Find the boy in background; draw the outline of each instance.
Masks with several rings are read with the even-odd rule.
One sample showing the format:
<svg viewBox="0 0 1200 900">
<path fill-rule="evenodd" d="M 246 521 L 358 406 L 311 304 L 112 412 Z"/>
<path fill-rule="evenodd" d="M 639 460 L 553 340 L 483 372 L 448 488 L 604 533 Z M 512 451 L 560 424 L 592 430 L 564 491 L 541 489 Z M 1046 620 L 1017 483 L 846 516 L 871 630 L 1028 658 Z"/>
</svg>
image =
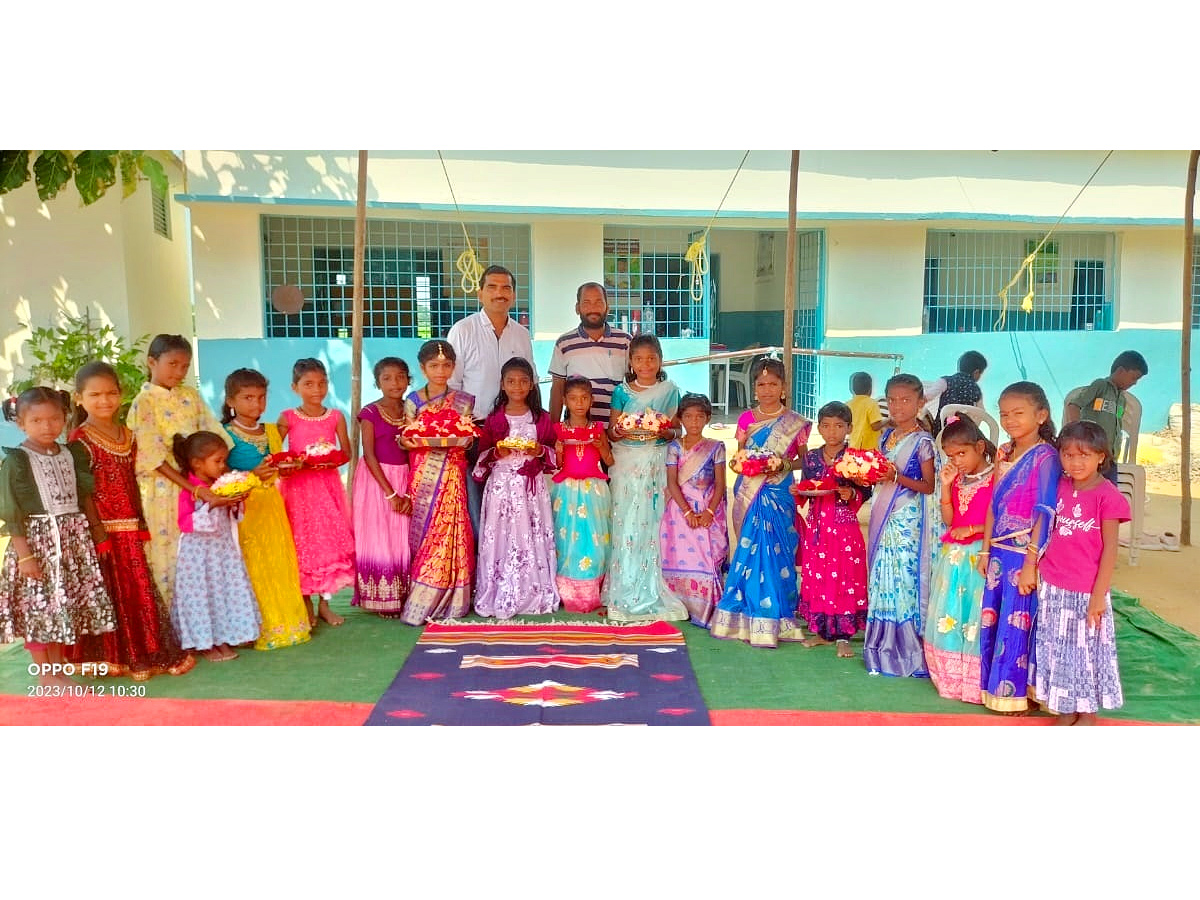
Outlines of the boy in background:
<svg viewBox="0 0 1200 900">
<path fill-rule="evenodd" d="M 852 425 L 848 440 L 848 446 L 855 449 L 879 449 L 879 433 L 884 426 L 884 420 L 877 402 L 871 396 L 873 384 L 871 376 L 867 373 L 859 371 L 851 376 L 850 385 L 853 396 L 847 403 L 852 413 Z"/>
<path fill-rule="evenodd" d="M 1143 377 L 1148 373 L 1148 366 L 1144 357 L 1138 351 L 1124 351 L 1113 360 L 1109 377 L 1095 380 L 1084 389 L 1074 403 L 1068 403 L 1065 409 L 1065 425 L 1079 420 L 1095 422 L 1104 430 L 1109 442 L 1113 460 L 1107 469 L 1100 471 L 1112 484 L 1117 484 L 1117 466 L 1116 461 L 1119 457 L 1123 419 L 1127 401 L 1127 392 Z"/>
</svg>

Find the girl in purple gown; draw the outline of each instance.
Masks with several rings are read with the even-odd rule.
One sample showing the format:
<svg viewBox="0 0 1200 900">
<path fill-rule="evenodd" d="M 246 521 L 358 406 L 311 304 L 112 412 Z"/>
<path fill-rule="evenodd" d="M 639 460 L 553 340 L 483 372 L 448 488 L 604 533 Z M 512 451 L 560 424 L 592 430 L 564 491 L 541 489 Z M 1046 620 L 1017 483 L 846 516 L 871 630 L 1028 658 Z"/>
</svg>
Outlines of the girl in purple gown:
<svg viewBox="0 0 1200 900">
<path fill-rule="evenodd" d="M 480 455 L 472 475 L 484 484 L 478 558 L 475 609 L 479 615 L 506 619 L 518 614 L 545 614 L 556 610 L 560 600 L 556 585 L 557 559 L 549 491 L 542 474 L 556 469 L 554 448 L 556 436 L 549 414 L 543 410 L 532 366 L 524 358 L 512 357 L 501 369 L 501 390 L 480 436 Z M 522 447 L 508 445 L 522 438 L 527 443 Z"/>
</svg>

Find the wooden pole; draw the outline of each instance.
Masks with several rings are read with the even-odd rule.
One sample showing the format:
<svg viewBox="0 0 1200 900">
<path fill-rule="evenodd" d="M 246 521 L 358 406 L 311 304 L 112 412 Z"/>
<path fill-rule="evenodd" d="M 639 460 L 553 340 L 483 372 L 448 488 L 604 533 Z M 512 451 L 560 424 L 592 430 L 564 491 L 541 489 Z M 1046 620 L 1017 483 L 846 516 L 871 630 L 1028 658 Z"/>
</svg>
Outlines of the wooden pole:
<svg viewBox="0 0 1200 900">
<path fill-rule="evenodd" d="M 1183 546 L 1191 546 L 1191 432 L 1192 424 L 1190 387 L 1191 365 L 1190 367 L 1193 275 L 1192 269 L 1194 234 L 1194 207 L 1198 162 L 1200 151 L 1193 149 L 1190 153 L 1185 195 L 1184 232 L 1183 312 L 1181 334 L 1181 392 L 1182 414 L 1181 457 L 1181 510 L 1180 541 Z"/>
<path fill-rule="evenodd" d="M 798 385 L 792 384 L 793 380 L 794 317 L 796 302 L 796 270 L 797 266 L 796 231 L 799 151 L 793 150 L 791 154 L 789 181 L 788 227 L 786 239 L 786 258 L 784 296 L 785 301 L 783 329 L 783 361 L 787 383 L 791 385 L 789 393 L 793 400 L 797 395 Z"/>
<path fill-rule="evenodd" d="M 368 152 L 360 150 L 358 156 L 358 168 L 353 270 L 352 319 L 352 367 L 351 382 L 350 451 L 349 478 L 347 484 L 347 492 L 352 504 L 353 479 L 359 454 L 360 432 L 358 417 L 361 406 L 364 270 L 366 218 L 367 166 Z"/>
</svg>

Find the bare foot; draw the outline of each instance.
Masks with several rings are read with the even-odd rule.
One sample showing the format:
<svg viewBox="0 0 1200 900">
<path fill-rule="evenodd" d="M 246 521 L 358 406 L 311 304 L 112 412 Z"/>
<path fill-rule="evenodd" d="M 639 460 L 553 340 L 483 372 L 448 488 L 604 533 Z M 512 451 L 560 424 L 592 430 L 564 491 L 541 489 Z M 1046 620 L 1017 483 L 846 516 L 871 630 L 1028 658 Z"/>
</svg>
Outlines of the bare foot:
<svg viewBox="0 0 1200 900">
<path fill-rule="evenodd" d="M 839 658 L 854 658 L 855 654 L 850 645 L 849 640 L 838 640 L 837 643 L 836 656 Z"/>
<path fill-rule="evenodd" d="M 321 599 L 318 609 L 318 614 L 321 619 L 333 626 L 339 626 L 345 622 L 344 618 L 333 612 L 327 600 Z"/>
<path fill-rule="evenodd" d="M 1061 714 L 1056 717 L 1055 726 L 1071 726 L 1077 724 L 1079 717 L 1079 713 L 1073 714 Z"/>
<path fill-rule="evenodd" d="M 1078 713 L 1075 723 L 1077 725 L 1081 725 L 1092 726 L 1097 725 L 1097 716 L 1093 713 Z"/>
<path fill-rule="evenodd" d="M 811 648 L 827 644 L 829 642 L 820 636 L 813 634 L 801 641 L 802 647 Z"/>
</svg>

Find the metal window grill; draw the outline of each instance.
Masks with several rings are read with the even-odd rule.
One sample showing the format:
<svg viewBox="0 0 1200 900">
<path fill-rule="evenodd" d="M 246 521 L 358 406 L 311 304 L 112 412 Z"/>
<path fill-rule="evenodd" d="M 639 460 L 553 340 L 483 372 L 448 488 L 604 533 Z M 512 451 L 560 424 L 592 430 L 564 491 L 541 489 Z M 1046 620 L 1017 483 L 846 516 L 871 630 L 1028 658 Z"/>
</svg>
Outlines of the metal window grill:
<svg viewBox="0 0 1200 900">
<path fill-rule="evenodd" d="M 1005 331 L 1062 331 L 1109 330 L 1113 328 L 1115 237 L 1109 233 L 1056 232 L 1040 251 L 1038 257 L 1008 292 L 1009 303 Z M 928 333 L 992 331 L 1000 310 L 999 292 L 1045 235 L 1037 232 L 928 231 L 927 236 L 924 289 L 924 331 Z M 1027 314 L 1020 306 L 1031 284 L 1034 290 L 1033 312 Z"/>
<path fill-rule="evenodd" d="M 167 191 L 157 189 L 151 184 L 151 199 L 153 230 L 164 238 L 171 239 L 169 208 L 169 199 Z"/>
<path fill-rule="evenodd" d="M 798 348 L 820 349 L 820 269 L 823 232 L 810 231 L 797 234 L 798 265 L 797 270 L 797 298 L 793 331 L 794 346 Z M 815 419 L 820 395 L 820 370 L 817 357 L 808 355 L 796 355 L 793 360 L 793 384 L 791 390 L 795 409 L 808 418 Z"/>
<path fill-rule="evenodd" d="M 455 261 L 466 248 L 462 227 L 458 222 L 375 219 L 367 222 L 364 268 L 363 337 L 429 338 L 446 334 L 455 321 L 478 310 L 477 295 L 464 293 Z M 349 338 L 352 328 L 354 219 L 265 216 L 261 218 L 264 276 L 264 311 L 267 337 Z M 529 327 L 532 296 L 530 277 L 530 231 L 529 226 L 467 223 L 467 230 L 481 266 L 500 264 L 512 271 L 518 282 L 512 316 Z M 305 301 L 299 312 L 290 314 L 272 308 L 272 292 L 284 284 L 300 288 Z"/>
<path fill-rule="evenodd" d="M 1192 269 L 1192 286 L 1191 290 L 1192 304 L 1191 325 L 1192 329 L 1200 329 L 1200 236 L 1195 236 L 1193 240 Z"/>
<path fill-rule="evenodd" d="M 700 237 L 702 230 L 676 227 L 622 227 L 606 226 L 603 233 L 603 250 L 604 280 L 610 308 L 610 324 L 627 331 L 652 333 L 660 337 L 705 337 L 709 336 L 710 277 L 704 274 L 696 300 L 692 296 L 690 263 L 684 258 L 689 245 Z"/>
</svg>

